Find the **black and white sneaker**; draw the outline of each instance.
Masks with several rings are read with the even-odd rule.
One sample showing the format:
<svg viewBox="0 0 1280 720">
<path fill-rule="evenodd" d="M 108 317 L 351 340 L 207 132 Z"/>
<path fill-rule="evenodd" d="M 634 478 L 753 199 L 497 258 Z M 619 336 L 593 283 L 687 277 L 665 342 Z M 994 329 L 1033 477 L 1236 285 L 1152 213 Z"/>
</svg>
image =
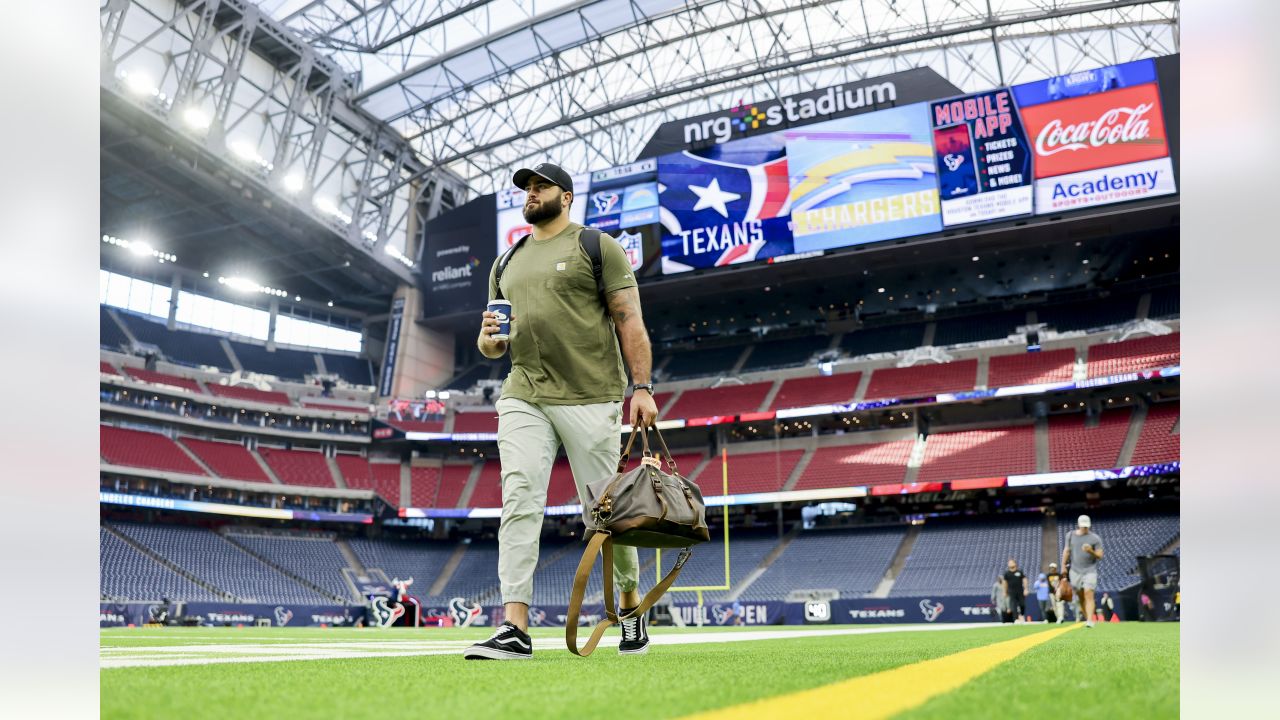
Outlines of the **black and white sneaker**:
<svg viewBox="0 0 1280 720">
<path fill-rule="evenodd" d="M 623 620 L 619 623 L 623 637 L 619 645 L 619 654 L 645 654 L 649 648 L 649 637 L 647 631 L 647 612 L 637 617 Z M 622 609 L 619 614 L 628 615 L 632 610 L 628 609 Z"/>
<path fill-rule="evenodd" d="M 499 626 L 488 640 L 471 646 L 463 653 L 464 659 L 518 660 L 531 659 L 533 654 L 532 641 L 529 635 L 508 621 Z"/>
</svg>

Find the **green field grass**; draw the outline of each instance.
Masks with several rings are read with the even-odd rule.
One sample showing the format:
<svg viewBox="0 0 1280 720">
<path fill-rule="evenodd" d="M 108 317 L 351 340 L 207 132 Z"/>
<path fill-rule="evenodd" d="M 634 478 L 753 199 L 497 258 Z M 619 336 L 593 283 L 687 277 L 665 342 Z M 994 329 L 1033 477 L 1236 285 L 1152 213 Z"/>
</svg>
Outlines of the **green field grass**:
<svg viewBox="0 0 1280 720">
<path fill-rule="evenodd" d="M 466 642 L 487 637 L 486 629 L 377 630 L 286 628 L 119 629 L 102 631 L 101 709 L 103 718 L 380 718 L 399 711 L 430 718 L 561 718 L 580 714 L 604 715 L 618 720 L 670 718 L 806 689 L 943 656 L 1046 630 L 1041 624 L 821 637 L 806 637 L 656 646 L 645 656 L 623 657 L 607 646 L 586 660 L 542 645 L 529 662 L 466 662 L 457 654 Z M 1074 716 L 1100 712 L 1176 718 L 1178 711 L 1178 625 L 1125 623 L 1070 631 L 907 713 L 912 718 L 1030 716 L 1068 702 Z M 114 661 L 163 657 L 230 660 L 257 655 L 299 657 L 330 648 L 337 652 L 436 652 L 445 654 L 141 667 L 110 667 Z M 534 629 L 534 638 L 554 644 L 564 630 Z M 700 631 L 721 638 L 753 630 L 717 628 Z M 654 628 L 654 635 L 695 631 Z M 803 633 L 803 627 L 768 630 Z"/>
</svg>

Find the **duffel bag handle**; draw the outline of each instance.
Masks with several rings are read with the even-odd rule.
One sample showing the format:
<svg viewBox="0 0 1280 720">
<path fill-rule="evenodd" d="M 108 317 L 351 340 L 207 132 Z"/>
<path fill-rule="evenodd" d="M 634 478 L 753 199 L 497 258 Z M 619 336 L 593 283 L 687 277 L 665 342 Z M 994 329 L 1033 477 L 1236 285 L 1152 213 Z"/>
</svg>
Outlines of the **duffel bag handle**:
<svg viewBox="0 0 1280 720">
<path fill-rule="evenodd" d="M 691 553 L 691 548 L 687 547 L 682 550 L 674 566 L 661 581 L 650 590 L 632 612 L 619 618 L 614 602 L 613 581 L 613 539 L 608 532 L 596 532 L 589 542 L 576 571 L 566 622 L 566 641 L 568 649 L 574 654 L 583 657 L 589 656 L 594 651 L 608 628 L 620 621 L 643 615 L 664 595 L 674 582 Z M 603 558 L 602 572 L 606 617 L 595 625 L 586 644 L 580 649 L 577 644 L 578 621 L 588 579 L 596 558 L 602 552 Z"/>
</svg>

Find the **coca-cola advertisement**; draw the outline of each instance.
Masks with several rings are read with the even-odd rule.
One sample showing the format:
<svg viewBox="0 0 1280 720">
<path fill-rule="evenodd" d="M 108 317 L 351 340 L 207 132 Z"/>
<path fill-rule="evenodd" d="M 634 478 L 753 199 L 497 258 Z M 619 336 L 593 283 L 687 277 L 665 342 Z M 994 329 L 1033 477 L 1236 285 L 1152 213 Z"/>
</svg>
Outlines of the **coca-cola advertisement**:
<svg viewBox="0 0 1280 720">
<path fill-rule="evenodd" d="M 1049 79 L 1012 88 L 1032 149 L 1037 214 L 1042 214 L 1176 193 L 1154 62 L 1143 60 Z"/>
</svg>

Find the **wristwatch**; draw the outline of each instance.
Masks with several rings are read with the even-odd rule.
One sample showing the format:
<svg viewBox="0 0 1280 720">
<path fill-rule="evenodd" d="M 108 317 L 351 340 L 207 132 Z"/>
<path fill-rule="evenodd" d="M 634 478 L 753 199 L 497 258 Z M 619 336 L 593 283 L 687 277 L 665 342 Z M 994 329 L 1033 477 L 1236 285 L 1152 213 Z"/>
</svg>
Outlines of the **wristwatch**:
<svg viewBox="0 0 1280 720">
<path fill-rule="evenodd" d="M 654 385 L 651 383 L 636 383 L 631 386 L 633 393 L 638 390 L 646 390 L 650 395 L 654 395 Z"/>
</svg>

